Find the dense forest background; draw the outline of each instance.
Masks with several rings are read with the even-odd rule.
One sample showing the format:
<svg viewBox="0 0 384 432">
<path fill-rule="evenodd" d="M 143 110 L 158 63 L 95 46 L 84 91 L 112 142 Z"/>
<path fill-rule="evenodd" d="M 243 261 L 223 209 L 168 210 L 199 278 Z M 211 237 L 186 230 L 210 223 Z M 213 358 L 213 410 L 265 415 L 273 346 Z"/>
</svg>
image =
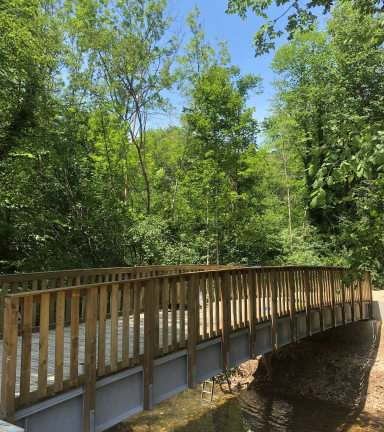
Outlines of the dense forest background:
<svg viewBox="0 0 384 432">
<path fill-rule="evenodd" d="M 361 14 L 347 4 L 335 6 L 324 30 L 313 25 L 305 31 L 295 31 L 290 41 L 277 50 L 271 65 L 276 77 L 269 117 L 259 124 L 246 100 L 254 92 L 262 92 L 262 82 L 257 73 L 244 75 L 232 62 L 225 44 L 207 41 L 196 9 L 182 24 L 166 0 L 76 1 L 4 0 L 0 8 L 0 273 L 148 264 L 209 263 L 252 265 L 345 265 L 356 269 L 372 268 L 376 288 L 384 285 L 384 194 L 383 97 L 384 71 L 381 14 L 372 13 Z M 176 113 L 167 97 L 170 91 L 179 93 L 184 105 L 176 123 L 166 121 Z"/>
</svg>

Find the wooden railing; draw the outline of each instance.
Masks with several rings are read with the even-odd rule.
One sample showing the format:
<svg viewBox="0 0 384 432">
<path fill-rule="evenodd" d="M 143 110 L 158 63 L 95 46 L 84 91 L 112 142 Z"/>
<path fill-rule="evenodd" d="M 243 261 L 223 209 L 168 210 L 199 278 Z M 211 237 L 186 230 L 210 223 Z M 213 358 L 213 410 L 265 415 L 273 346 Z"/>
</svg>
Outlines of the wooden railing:
<svg viewBox="0 0 384 432">
<path fill-rule="evenodd" d="M 272 344 L 276 348 L 277 318 L 290 315 L 292 328 L 291 337 L 295 341 L 295 314 L 302 311 L 306 313 L 308 336 L 310 327 L 312 309 L 320 309 L 321 328 L 323 329 L 323 307 L 331 305 L 333 326 L 335 322 L 334 310 L 336 305 L 341 305 L 345 324 L 345 304 L 350 303 L 354 321 L 354 304 L 359 303 L 361 312 L 364 301 L 372 302 L 370 273 L 366 272 L 365 280 L 346 287 L 339 284 L 347 269 L 326 267 L 224 267 L 213 269 L 202 266 L 174 266 L 134 269 L 83 270 L 74 285 L 72 275 L 60 276 L 66 286 L 49 289 L 47 284 L 37 283 L 37 288 L 29 291 L 3 295 L 4 330 L 1 393 L 2 418 L 11 422 L 15 411 L 28 404 L 37 402 L 70 388 L 84 385 L 84 430 L 88 431 L 89 411 L 94 409 L 95 380 L 134 365 L 144 364 L 144 408 L 149 409 L 149 388 L 153 379 L 153 362 L 155 358 L 186 347 L 188 351 L 188 386 L 193 387 L 193 373 L 196 362 L 196 346 L 199 342 L 221 336 L 223 369 L 227 370 L 227 357 L 230 331 L 249 327 L 252 351 L 255 340 L 255 326 L 265 321 L 272 321 Z M 45 274 L 18 276 L 21 281 L 59 279 L 51 273 Z M 13 284 L 12 280 L 6 279 L 4 283 Z M 17 340 L 21 340 L 21 351 Z M 39 332 L 32 332 L 35 326 Z"/>
<path fill-rule="evenodd" d="M 169 265 L 165 266 L 152 266 L 130 267 L 106 268 L 53 271 L 49 272 L 0 275 L 1 302 L 0 303 L 0 338 L 3 332 L 4 312 L 3 304 L 6 294 L 13 294 L 22 292 L 39 291 L 50 289 L 85 285 L 100 282 L 112 282 L 128 279 L 144 278 L 160 274 L 176 274 L 194 271 L 201 271 L 209 269 L 218 269 L 224 267 L 215 265 Z M 70 302 L 67 302 L 65 310 L 65 321 L 70 321 L 71 313 L 71 309 Z M 54 324 L 54 313 L 55 305 L 51 302 L 49 311 L 50 317 L 50 324 Z M 85 318 L 85 300 L 81 299 L 81 314 L 80 319 Z M 34 328 L 36 325 L 36 309 L 34 305 L 32 322 Z"/>
</svg>

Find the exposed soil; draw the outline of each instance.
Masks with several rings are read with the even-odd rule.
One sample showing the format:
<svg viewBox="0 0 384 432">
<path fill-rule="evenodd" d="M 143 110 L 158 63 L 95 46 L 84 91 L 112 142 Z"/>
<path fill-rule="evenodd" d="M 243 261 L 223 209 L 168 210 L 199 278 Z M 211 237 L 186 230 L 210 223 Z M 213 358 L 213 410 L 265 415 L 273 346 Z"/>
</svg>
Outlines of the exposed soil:
<svg viewBox="0 0 384 432">
<path fill-rule="evenodd" d="M 238 388 L 253 387 L 257 390 L 271 392 L 278 395 L 298 396 L 330 402 L 351 409 L 363 410 L 384 418 L 384 339 L 382 331 L 374 342 L 361 345 L 344 344 L 311 339 L 303 340 L 299 343 L 287 345 L 271 355 L 272 373 L 272 381 L 268 381 L 266 368 L 261 357 L 255 360 L 251 360 L 238 367 L 233 378 L 233 382 Z"/>
</svg>

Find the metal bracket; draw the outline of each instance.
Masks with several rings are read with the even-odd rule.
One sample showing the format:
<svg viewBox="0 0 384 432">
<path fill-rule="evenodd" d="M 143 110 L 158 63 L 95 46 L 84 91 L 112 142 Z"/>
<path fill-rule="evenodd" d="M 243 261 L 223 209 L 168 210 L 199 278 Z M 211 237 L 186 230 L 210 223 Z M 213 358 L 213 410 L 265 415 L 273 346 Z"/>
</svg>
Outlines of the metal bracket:
<svg viewBox="0 0 384 432">
<path fill-rule="evenodd" d="M 95 432 L 95 410 L 91 410 L 89 414 L 90 418 L 90 423 L 89 421 L 90 427 L 90 432 Z"/>
<path fill-rule="evenodd" d="M 149 410 L 152 410 L 153 408 L 153 384 L 150 384 L 149 387 Z"/>
</svg>

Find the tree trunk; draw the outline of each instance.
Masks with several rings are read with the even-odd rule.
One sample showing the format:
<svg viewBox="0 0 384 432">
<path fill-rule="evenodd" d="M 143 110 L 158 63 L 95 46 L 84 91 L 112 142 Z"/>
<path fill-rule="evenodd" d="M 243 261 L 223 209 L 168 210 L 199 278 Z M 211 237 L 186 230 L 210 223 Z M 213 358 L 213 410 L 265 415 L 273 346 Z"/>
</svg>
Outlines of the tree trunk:
<svg viewBox="0 0 384 432">
<path fill-rule="evenodd" d="M 291 210 L 290 193 L 290 189 L 288 180 L 287 169 L 287 160 L 285 154 L 284 140 L 282 143 L 282 154 L 284 170 L 286 187 L 287 191 L 287 203 L 288 207 L 289 223 L 290 239 L 291 247 L 293 244 L 292 221 L 291 216 Z"/>
</svg>

